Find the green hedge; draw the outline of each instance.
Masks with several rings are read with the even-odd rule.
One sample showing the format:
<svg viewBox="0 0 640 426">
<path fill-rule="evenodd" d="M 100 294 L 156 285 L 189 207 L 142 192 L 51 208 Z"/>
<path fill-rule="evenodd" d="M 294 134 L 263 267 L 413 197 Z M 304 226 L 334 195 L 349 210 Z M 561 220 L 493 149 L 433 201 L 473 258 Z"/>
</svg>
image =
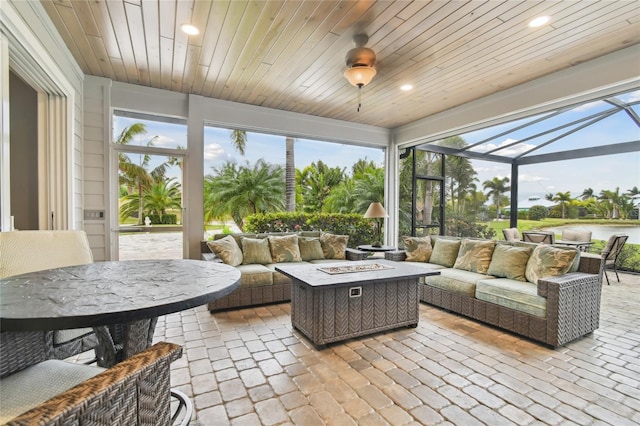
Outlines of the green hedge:
<svg viewBox="0 0 640 426">
<path fill-rule="evenodd" d="M 253 233 L 274 232 L 323 231 L 336 234 L 349 235 L 349 247 L 355 248 L 359 245 L 372 243 L 375 235 L 374 224 L 370 219 L 366 219 L 358 214 L 313 213 L 291 212 L 279 212 L 281 213 L 258 214 L 249 216 L 244 219 L 244 231 Z"/>
<path fill-rule="evenodd" d="M 151 219 L 151 224 L 159 224 L 170 225 L 177 224 L 177 215 L 173 214 L 164 214 L 161 219 L 159 215 L 152 214 L 147 215 Z"/>
</svg>

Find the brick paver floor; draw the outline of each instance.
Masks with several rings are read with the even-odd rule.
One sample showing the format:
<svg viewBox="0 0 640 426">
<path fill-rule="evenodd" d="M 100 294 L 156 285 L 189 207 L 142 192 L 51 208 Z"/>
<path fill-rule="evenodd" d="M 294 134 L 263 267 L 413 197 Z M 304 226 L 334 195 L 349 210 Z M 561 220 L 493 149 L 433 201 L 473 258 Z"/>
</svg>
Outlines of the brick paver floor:
<svg viewBox="0 0 640 426">
<path fill-rule="evenodd" d="M 510 425 L 550 424 L 557 425 L 640 425 L 640 276 L 624 274 L 622 283 L 604 284 L 600 328 L 594 333 L 555 350 L 486 325 L 424 304 L 420 304 L 420 322 L 417 328 L 405 328 L 330 345 L 318 351 L 290 325 L 290 304 L 278 304 L 211 314 L 202 307 L 160 318 L 155 338 L 184 345 L 184 356 L 172 364 L 171 384 L 191 397 L 195 408 L 192 424 L 197 425 L 369 425 L 442 424 L 473 425 Z"/>
</svg>

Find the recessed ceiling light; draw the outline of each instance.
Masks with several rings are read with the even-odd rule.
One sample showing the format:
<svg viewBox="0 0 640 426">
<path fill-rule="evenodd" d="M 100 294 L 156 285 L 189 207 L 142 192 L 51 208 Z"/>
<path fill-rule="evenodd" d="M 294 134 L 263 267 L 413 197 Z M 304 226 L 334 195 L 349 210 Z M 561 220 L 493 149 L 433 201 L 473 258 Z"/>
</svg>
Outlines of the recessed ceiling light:
<svg viewBox="0 0 640 426">
<path fill-rule="evenodd" d="M 413 86 L 410 84 L 405 84 L 400 87 L 400 89 L 403 91 L 408 91 L 413 89 Z"/>
<path fill-rule="evenodd" d="M 190 35 L 198 35 L 199 33 L 199 29 L 193 25 L 189 24 L 182 24 L 181 27 L 182 31 L 187 34 Z"/>
<path fill-rule="evenodd" d="M 550 17 L 545 15 L 546 16 L 540 16 L 533 19 L 528 23 L 528 26 L 532 28 L 536 28 L 544 25 L 550 22 L 551 18 Z"/>
</svg>

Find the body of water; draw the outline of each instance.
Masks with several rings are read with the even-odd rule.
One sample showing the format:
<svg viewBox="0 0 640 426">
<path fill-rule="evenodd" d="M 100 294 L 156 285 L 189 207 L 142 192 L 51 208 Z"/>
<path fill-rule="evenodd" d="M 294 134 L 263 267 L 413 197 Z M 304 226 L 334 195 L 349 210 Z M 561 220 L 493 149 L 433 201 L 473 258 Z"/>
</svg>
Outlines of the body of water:
<svg viewBox="0 0 640 426">
<path fill-rule="evenodd" d="M 563 229 L 590 231 L 592 232 L 592 240 L 608 240 L 611 235 L 616 234 L 625 234 L 629 236 L 627 243 L 640 245 L 640 226 L 632 226 L 616 225 L 616 226 L 588 224 L 583 225 L 573 224 L 559 227 L 544 228 L 544 230 L 551 231 L 558 235 L 561 235 Z"/>
</svg>

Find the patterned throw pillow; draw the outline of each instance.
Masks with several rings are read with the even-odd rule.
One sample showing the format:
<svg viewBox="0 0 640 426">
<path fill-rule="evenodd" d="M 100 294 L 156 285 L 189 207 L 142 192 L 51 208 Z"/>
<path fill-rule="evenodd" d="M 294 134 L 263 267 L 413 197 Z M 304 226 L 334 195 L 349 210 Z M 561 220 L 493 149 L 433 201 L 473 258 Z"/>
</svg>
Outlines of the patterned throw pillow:
<svg viewBox="0 0 640 426">
<path fill-rule="evenodd" d="M 429 236 L 425 237 L 412 237 L 406 236 L 402 238 L 405 246 L 406 257 L 406 261 L 423 262 L 429 262 L 430 257 L 432 252 L 431 240 Z"/>
<path fill-rule="evenodd" d="M 274 263 L 287 262 L 298 262 L 302 261 L 301 254 L 299 248 L 297 235 L 288 235 L 286 236 L 269 236 L 268 239 L 272 258 Z"/>
<path fill-rule="evenodd" d="M 242 238 L 243 264 L 268 264 L 272 263 L 271 253 L 269 246 L 269 242 L 267 238 Z"/>
<path fill-rule="evenodd" d="M 327 233 L 322 233 L 320 237 L 320 241 L 323 253 L 325 259 L 337 259 L 342 260 L 346 259 L 346 254 L 345 254 L 348 242 L 349 236 L 347 235 L 338 235 Z"/>
<path fill-rule="evenodd" d="M 300 254 L 303 261 L 308 261 L 315 260 L 324 259 L 324 256 L 319 238 L 299 237 L 298 242 Z"/>
<path fill-rule="evenodd" d="M 429 262 L 432 263 L 441 265 L 450 268 L 454 265 L 457 257 L 461 242 L 460 240 L 453 240 L 438 238 L 435 243 Z"/>
<path fill-rule="evenodd" d="M 207 241 L 207 245 L 213 253 L 217 256 L 226 264 L 233 266 L 237 266 L 243 263 L 243 254 L 235 239 L 229 235 L 214 241 Z"/>
<path fill-rule="evenodd" d="M 526 280 L 537 285 L 539 279 L 551 276 L 557 276 L 565 274 L 570 268 L 577 254 L 577 250 L 571 250 L 559 248 L 543 244 L 539 244 L 533 251 L 527 263 L 525 274 Z"/>
<path fill-rule="evenodd" d="M 466 238 L 462 240 L 457 257 L 454 264 L 454 268 L 483 274 L 487 273 L 492 257 L 496 242 L 492 240 L 472 240 Z"/>
<path fill-rule="evenodd" d="M 507 244 L 497 244 L 494 250 L 487 274 L 497 277 L 502 277 L 522 281 L 526 281 L 525 274 L 527 263 L 533 250 L 533 247 L 523 247 L 511 246 Z"/>
</svg>

